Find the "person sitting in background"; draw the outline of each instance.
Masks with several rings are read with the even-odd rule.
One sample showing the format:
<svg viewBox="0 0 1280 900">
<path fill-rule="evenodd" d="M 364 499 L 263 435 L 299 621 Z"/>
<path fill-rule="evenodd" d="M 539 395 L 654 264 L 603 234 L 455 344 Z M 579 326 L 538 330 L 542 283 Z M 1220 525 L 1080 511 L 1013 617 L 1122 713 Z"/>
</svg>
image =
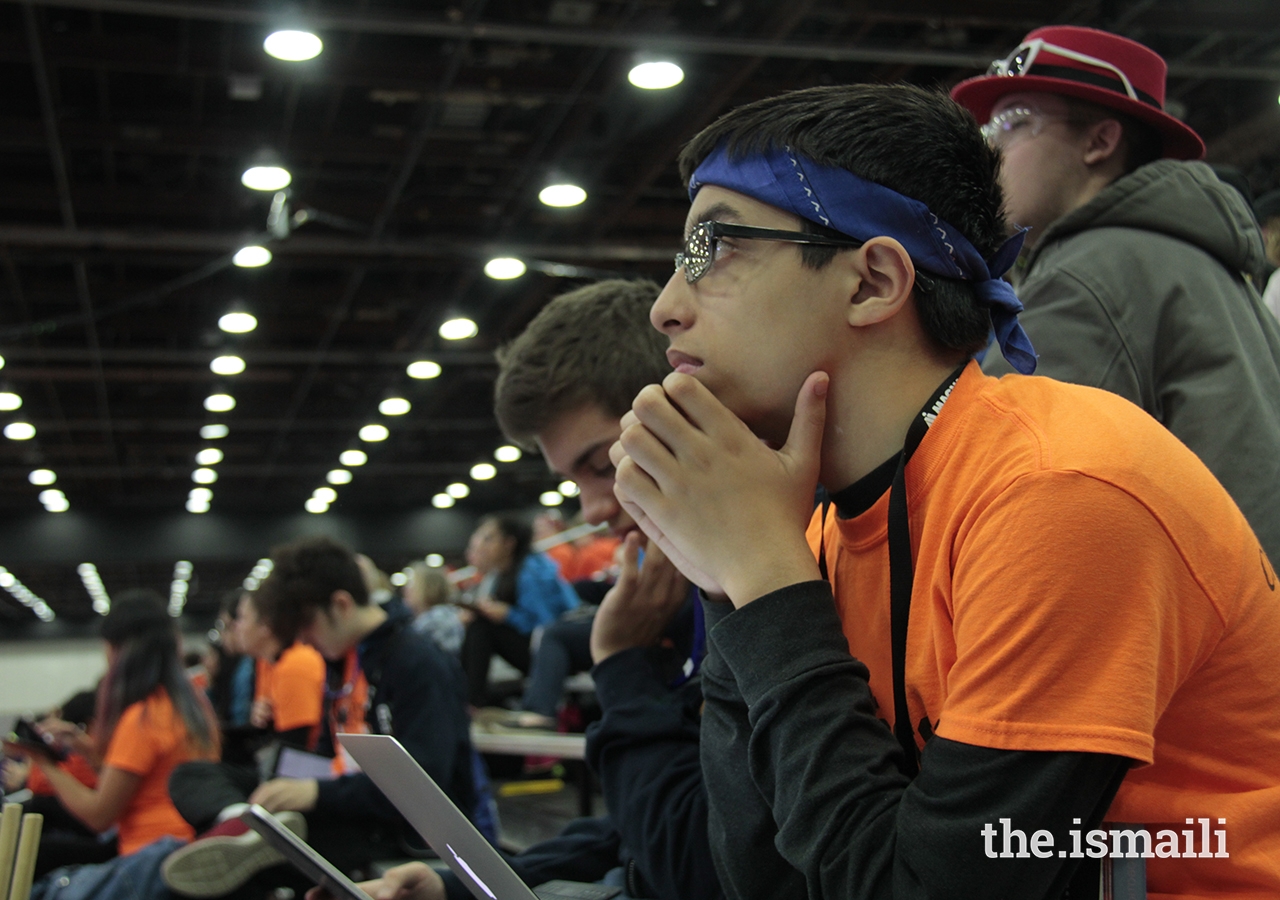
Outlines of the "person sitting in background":
<svg viewBox="0 0 1280 900">
<path fill-rule="evenodd" d="M 117 855 L 117 837 L 109 832 L 101 836 L 87 827 L 67 810 L 58 798 L 51 783 L 38 767 L 31 767 L 25 784 L 32 796 L 22 803 L 24 813 L 37 813 L 44 816 L 44 820 L 35 872 L 37 878 L 62 865 L 102 862 Z M 95 788 L 98 780 L 97 767 L 88 759 L 93 755 L 91 733 L 94 726 L 96 691 L 82 691 L 73 695 L 61 707 L 40 720 L 39 727 L 48 732 L 74 735 L 69 744 L 67 758 L 57 766 L 89 788 Z"/>
<path fill-rule="evenodd" d="M 413 625 L 414 629 L 432 638 L 441 649 L 455 657 L 460 655 L 465 629 L 458 608 L 453 605 L 458 592 L 440 569 L 428 566 L 423 562 L 416 562 L 410 568 L 408 579 L 403 590 L 404 605 L 414 614 Z"/>
<path fill-rule="evenodd" d="M 495 652 L 524 674 L 529 672 L 531 660 L 530 639 L 535 628 L 546 625 L 579 604 L 577 594 L 559 575 L 553 562 L 543 554 L 530 552 L 531 528 L 512 514 L 496 514 L 484 517 L 470 538 L 467 549 L 467 560 L 481 576 L 468 609 L 463 611 L 464 622 L 468 619 L 462 649 L 462 663 L 467 679 L 470 703 L 477 708 L 489 705 L 488 676 L 491 657 Z"/>
<path fill-rule="evenodd" d="M 370 557 L 364 554 L 356 554 L 356 559 L 366 586 L 370 602 L 380 606 L 386 604 L 394 595 L 394 591 L 388 575 L 377 566 Z"/>
<path fill-rule="evenodd" d="M 374 860 L 406 855 L 403 840 L 410 831 L 399 813 L 367 776 L 347 764 L 336 739 L 343 733 L 371 732 L 394 735 L 462 810 L 476 810 L 476 792 L 464 682 L 458 663 L 410 627 L 410 617 L 397 602 L 381 607 L 371 602 L 352 551 L 327 537 L 309 537 L 278 547 L 272 553 L 273 569 L 254 594 L 254 603 L 282 643 L 298 638 L 320 651 L 337 677 L 327 688 L 327 743 L 335 747 L 335 777 L 329 779 L 276 777 L 258 786 L 247 796 L 230 796 L 222 809 L 207 805 L 202 837 L 167 857 L 161 871 L 169 889 L 189 897 L 211 897 L 226 894 L 283 859 L 237 818 L 247 803 L 259 803 L 294 831 L 307 831 L 310 844 L 343 872 L 360 873 Z"/>
<path fill-rule="evenodd" d="M 118 594 L 102 624 L 102 635 L 106 642 L 108 669 L 99 689 L 91 742 L 81 741 L 75 744 L 92 754 L 91 763 L 101 762 L 96 787 L 87 786 L 45 754 L 29 753 L 65 809 L 96 834 L 117 827 L 120 855 L 129 855 L 165 835 L 187 840 L 195 834 L 171 802 L 166 788 L 170 773 L 181 763 L 197 759 L 217 759 L 218 735 L 213 713 L 205 697 L 191 686 L 183 670 L 176 627 L 161 597 L 153 591 L 139 590 Z M 70 722 L 48 729 L 65 745 L 71 745 L 79 730 Z"/>
<path fill-rule="evenodd" d="M 224 594 L 220 602 L 218 618 L 215 622 L 214 633 L 217 639 L 210 644 L 218 659 L 208 690 L 209 698 L 221 726 L 233 728 L 248 726 L 252 707 L 254 692 L 255 660 L 244 651 L 236 630 L 236 616 L 242 590 L 237 588 Z M 224 738 L 224 753 L 227 748 Z"/>
</svg>

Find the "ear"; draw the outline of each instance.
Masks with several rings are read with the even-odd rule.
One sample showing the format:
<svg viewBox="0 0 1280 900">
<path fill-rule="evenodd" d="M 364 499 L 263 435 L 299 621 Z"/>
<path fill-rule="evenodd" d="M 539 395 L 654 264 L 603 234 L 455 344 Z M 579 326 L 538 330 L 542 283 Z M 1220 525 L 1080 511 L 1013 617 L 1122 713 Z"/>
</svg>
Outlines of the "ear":
<svg viewBox="0 0 1280 900">
<path fill-rule="evenodd" d="M 331 619 L 336 620 L 345 616 L 354 608 L 358 605 L 351 594 L 344 590 L 335 590 L 331 596 L 328 613 L 329 612 Z"/>
<path fill-rule="evenodd" d="M 1094 124 L 1087 129 L 1083 160 L 1087 166 L 1096 166 L 1117 158 L 1123 139 L 1123 128 L 1118 120 L 1112 119 L 1105 119 Z"/>
<path fill-rule="evenodd" d="M 849 254 L 861 277 L 856 292 L 852 297 L 847 313 L 849 325 L 863 327 L 889 320 L 899 312 L 910 296 L 915 282 L 915 267 L 906 250 L 895 238 L 880 236 L 867 241 L 856 254 Z"/>
</svg>

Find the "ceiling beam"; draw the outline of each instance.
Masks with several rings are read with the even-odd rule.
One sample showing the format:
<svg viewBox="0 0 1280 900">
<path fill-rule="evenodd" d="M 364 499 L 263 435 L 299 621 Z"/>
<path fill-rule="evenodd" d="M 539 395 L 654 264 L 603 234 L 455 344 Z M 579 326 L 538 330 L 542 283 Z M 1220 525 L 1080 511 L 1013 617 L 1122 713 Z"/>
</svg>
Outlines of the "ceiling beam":
<svg viewBox="0 0 1280 900">
<path fill-rule="evenodd" d="M 631 31 L 614 32 L 595 29 L 550 27 L 483 22 L 454 22 L 432 17 L 358 13 L 326 12 L 312 9 L 306 19 L 315 29 L 462 40 L 521 42 L 555 45 L 755 57 L 984 69 L 991 61 L 986 53 L 918 48 L 893 48 Z M 264 26 L 270 26 L 279 16 L 271 10 L 177 0 L 0 0 L 53 7 Z M 1171 77 L 1280 81 L 1280 65 L 1224 65 L 1181 63 L 1168 67 Z M 934 12 L 928 16 L 868 15 L 888 21 L 923 21 L 927 18 L 951 20 Z M 995 17 L 985 25 L 1020 30 L 1036 23 L 1016 24 Z"/>
</svg>

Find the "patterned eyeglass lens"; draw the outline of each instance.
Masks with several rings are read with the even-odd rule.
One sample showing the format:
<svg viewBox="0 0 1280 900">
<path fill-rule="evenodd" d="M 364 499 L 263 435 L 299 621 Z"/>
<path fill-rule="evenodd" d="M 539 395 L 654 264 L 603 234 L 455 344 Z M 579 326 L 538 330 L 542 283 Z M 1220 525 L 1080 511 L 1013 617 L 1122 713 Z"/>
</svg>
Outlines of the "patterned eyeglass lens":
<svg viewBox="0 0 1280 900">
<path fill-rule="evenodd" d="M 694 283 L 705 275 L 712 265 L 710 226 L 706 223 L 701 223 L 694 228 L 686 241 L 683 255 L 683 262 L 687 283 Z"/>
</svg>

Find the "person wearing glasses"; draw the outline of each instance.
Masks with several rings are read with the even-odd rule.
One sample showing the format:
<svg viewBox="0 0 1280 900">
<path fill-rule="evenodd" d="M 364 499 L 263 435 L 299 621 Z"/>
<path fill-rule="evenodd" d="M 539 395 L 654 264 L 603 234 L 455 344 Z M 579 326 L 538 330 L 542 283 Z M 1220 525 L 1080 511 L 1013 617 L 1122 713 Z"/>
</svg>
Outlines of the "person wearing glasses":
<svg viewBox="0 0 1280 900">
<path fill-rule="evenodd" d="M 701 750 L 711 848 L 727 898 L 1044 898 L 1098 896 L 1103 855 L 1117 896 L 1280 896 L 1280 615 L 1276 575 L 1242 513 L 1197 457 L 1142 410 L 1108 392 L 1039 377 L 985 375 L 972 357 L 995 331 L 1000 352 L 1022 374 L 1034 369 L 1034 350 L 1017 322 L 1018 298 L 1000 276 L 1017 255 L 1022 234 L 1008 238 L 996 155 L 971 117 L 944 95 L 901 84 L 814 87 L 733 109 L 692 139 L 679 158 L 691 199 L 682 254 L 650 313 L 675 371 L 638 393 L 610 452 L 621 507 L 707 597 Z M 831 499 L 813 508 L 815 481 Z"/>
<path fill-rule="evenodd" d="M 1272 560 L 1280 557 L 1280 329 L 1244 276 L 1257 276 L 1266 264 L 1261 238 L 1245 200 L 1201 162 L 1205 145 L 1193 129 L 1164 111 L 1166 62 L 1149 48 L 1119 36 L 1087 28 L 1056 26 L 1034 30 L 1006 59 L 995 61 L 988 74 L 957 84 L 951 96 L 974 114 L 1002 158 L 1001 177 L 1009 219 L 1027 228 L 1025 270 L 1017 290 L 1027 309 L 1022 320 L 1040 355 L 1040 374 L 1115 392 L 1147 410 L 1197 454 L 1239 504 Z M 984 365 L 997 376 L 1011 369 L 993 354 Z"/>
</svg>

